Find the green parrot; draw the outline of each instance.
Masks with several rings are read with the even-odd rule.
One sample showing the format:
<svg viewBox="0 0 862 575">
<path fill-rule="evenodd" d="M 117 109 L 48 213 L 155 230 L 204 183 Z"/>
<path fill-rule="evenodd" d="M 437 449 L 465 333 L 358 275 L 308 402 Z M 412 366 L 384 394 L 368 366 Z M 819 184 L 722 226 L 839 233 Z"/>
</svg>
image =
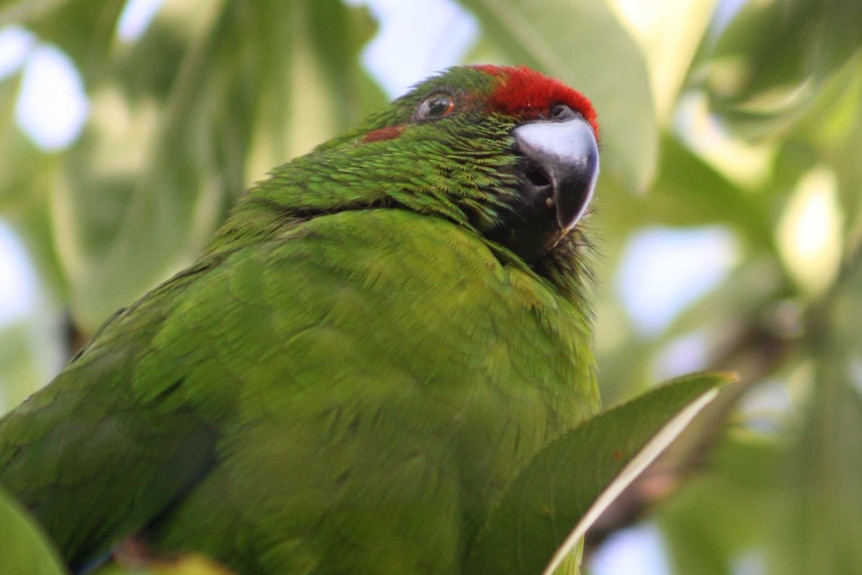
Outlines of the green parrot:
<svg viewBox="0 0 862 575">
<path fill-rule="evenodd" d="M 591 331 L 589 243 L 579 223 L 593 195 L 599 167 L 597 120 L 590 102 L 577 91 L 526 67 L 455 67 L 420 84 L 351 131 L 278 168 L 248 190 L 196 262 L 109 319 L 51 383 L 0 420 L 0 481 L 39 521 L 71 568 L 80 572 L 105 558 L 123 542 L 140 544 L 151 557 L 170 557 L 188 552 L 205 554 L 240 574 L 459 574 L 483 523 L 519 469 L 543 446 L 599 409 Z"/>
</svg>

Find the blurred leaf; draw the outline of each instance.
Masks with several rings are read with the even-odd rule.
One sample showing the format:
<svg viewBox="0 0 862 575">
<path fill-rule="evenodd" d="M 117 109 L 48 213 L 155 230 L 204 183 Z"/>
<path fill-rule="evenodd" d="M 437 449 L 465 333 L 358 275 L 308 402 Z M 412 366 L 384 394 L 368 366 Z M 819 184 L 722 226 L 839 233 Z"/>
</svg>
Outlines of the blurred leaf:
<svg viewBox="0 0 862 575">
<path fill-rule="evenodd" d="M 598 111 L 601 134 L 603 172 L 623 181 L 630 190 L 645 191 L 654 175 L 658 148 L 658 128 L 645 60 L 638 47 L 619 23 L 605 2 L 593 0 L 462 0 L 462 4 L 474 11 L 482 24 L 486 34 L 495 40 L 500 50 L 513 62 L 530 66 L 560 78 L 589 97 Z"/>
<path fill-rule="evenodd" d="M 95 167 L 111 164 L 98 156 L 111 154 L 110 148 L 95 149 L 86 140 L 69 155 L 70 185 L 59 188 L 58 205 L 55 210 L 64 264 L 71 279 L 73 312 L 77 322 L 90 331 L 115 309 L 124 306 L 189 261 L 224 215 L 228 198 L 243 189 L 245 151 L 253 124 L 254 94 L 270 77 L 265 64 L 279 52 L 278 47 L 240 41 L 245 34 L 266 36 L 273 23 L 284 19 L 269 10 L 269 3 L 228 3 L 222 13 L 215 16 L 215 21 L 191 40 L 184 53 L 154 137 L 150 142 L 147 163 L 141 175 L 90 172 Z M 101 111 L 94 105 L 94 117 Z"/>
<path fill-rule="evenodd" d="M 667 224 L 693 226 L 720 223 L 732 226 L 754 245 L 769 248 L 772 243 L 772 227 L 773 223 L 762 195 L 751 191 L 743 190 L 677 140 L 666 136 L 662 141 L 659 175 L 656 184 L 657 192 L 648 198 L 649 210 Z"/>
<path fill-rule="evenodd" d="M 356 124 L 369 110 L 362 105 L 365 98 L 357 98 L 356 94 L 361 94 L 374 84 L 363 80 L 364 74 L 355 64 L 360 49 L 377 33 L 377 28 L 366 9 L 360 8 L 349 8 L 340 0 L 317 0 L 308 3 L 311 42 L 310 45 L 315 52 L 327 86 L 326 92 L 334 97 L 333 105 L 328 109 L 335 122 L 335 131 L 340 132 Z M 373 106 L 383 105 L 385 98 L 378 88 Z"/>
<path fill-rule="evenodd" d="M 862 252 L 857 250 L 855 257 L 848 261 L 840 281 L 820 306 L 812 308 L 808 346 L 815 364 L 805 411 L 781 484 L 791 491 L 782 514 L 783 546 L 775 553 L 776 573 L 792 575 L 818 572 L 840 574 L 862 573 L 862 549 L 859 545 L 859 529 L 862 524 L 862 490 L 858 487 L 862 472 L 862 399 L 862 356 L 858 342 L 862 341 L 862 325 L 858 320 L 862 315 Z"/>
<path fill-rule="evenodd" d="M 31 520 L 19 504 L 6 494 L 5 490 L 0 487 L 0 570 L 5 575 L 63 575 L 67 573 L 52 547 L 35 522 Z"/>
<path fill-rule="evenodd" d="M 858 229 L 862 217 L 862 169 L 859 151 L 862 146 L 862 50 L 842 69 L 829 78 L 817 100 L 798 128 L 791 135 L 791 140 L 784 146 L 806 147 L 810 168 L 816 162 L 825 163 L 835 170 L 838 180 L 838 189 L 847 219 L 847 230 Z"/>
<path fill-rule="evenodd" d="M 343 129 L 360 111 L 368 90 L 354 71 L 361 42 L 348 28 L 360 22 L 339 2 L 287 2 L 268 0 L 260 2 L 230 2 L 218 7 L 186 37 L 167 32 L 171 24 L 157 22 L 143 39 L 118 55 L 122 93 L 133 97 L 130 101 L 117 103 L 116 98 L 94 98 L 91 127 L 78 146 L 67 154 L 67 182 L 57 188 L 53 211 L 62 261 L 71 282 L 73 312 L 76 322 L 91 332 L 110 312 L 128 303 L 191 260 L 226 214 L 227 207 L 254 177 Z M 117 106 L 132 118 L 154 106 L 160 124 L 142 149 L 143 165 L 134 170 L 112 159 L 118 152 L 109 132 L 116 125 Z M 129 73 L 138 62 L 161 62 L 166 54 L 176 54 L 166 68 L 176 70 L 170 81 L 163 72 Z M 150 34 L 169 41 L 149 41 Z M 103 91 L 111 89 L 110 83 L 98 87 Z"/>
<path fill-rule="evenodd" d="M 751 137 L 766 135 L 786 127 L 817 95 L 825 78 L 845 63 L 862 45 L 862 4 L 856 0 L 773 0 L 766 2 L 747 2 L 721 36 L 713 54 L 707 84 L 713 107 L 736 130 Z"/>
<path fill-rule="evenodd" d="M 758 553 L 756 543 L 766 534 L 775 533 L 779 529 L 778 520 L 773 512 L 776 504 L 780 504 L 788 494 L 780 490 L 776 484 L 783 459 L 787 452 L 776 442 L 747 433 L 737 432 L 724 440 L 710 461 L 709 471 L 698 475 L 670 502 L 657 513 L 676 573 L 696 573 L 700 575 L 726 575 L 734 572 L 745 552 Z"/>
<path fill-rule="evenodd" d="M 603 510 L 684 428 L 688 423 L 716 394 L 715 388 L 731 381 L 734 377 L 724 374 L 696 374 L 670 382 L 618 407 L 606 411 L 553 441 L 535 456 L 510 485 L 483 528 L 468 557 L 465 573 L 523 574 L 552 572 L 572 549 Z"/>
<path fill-rule="evenodd" d="M 12 322 L 4 322 L 0 327 L 0 390 L 0 417 L 42 386 L 47 378 L 54 374 L 49 371 L 51 351 L 42 332 L 47 331 L 46 326 L 40 326 L 34 321 L 19 320 Z"/>
<path fill-rule="evenodd" d="M 14 114 L 20 85 L 21 75 L 17 74 L 0 81 L 0 155 L 4 160 L 4 169 L 0 171 L 0 212 L 6 212 L 17 209 L 24 203 L 43 200 L 48 196 L 48 190 L 44 191 L 34 199 L 27 193 L 33 191 L 35 181 L 41 180 L 44 173 L 50 172 L 57 161 L 41 153 L 29 139 L 25 137 L 16 124 Z"/>
<path fill-rule="evenodd" d="M 95 90 L 103 85 L 119 84 L 132 106 L 149 98 L 159 102 L 165 101 L 169 96 L 184 56 L 189 38 L 195 32 L 187 27 L 181 27 L 179 22 L 157 17 L 143 35 L 132 44 L 118 46 L 113 52 L 110 74 L 103 82 L 95 83 Z"/>
<path fill-rule="evenodd" d="M 45 198 L 39 201 L 26 204 L 23 209 L 17 210 L 5 215 L 23 241 L 27 249 L 27 253 L 37 273 L 41 286 L 49 297 L 58 303 L 67 301 L 69 287 L 56 250 L 56 232 L 50 212 L 51 205 Z M 37 177 L 29 183 L 37 189 L 28 188 L 31 198 L 37 198 L 46 191 L 40 185 L 55 185 L 53 181 L 45 183 Z"/>
<path fill-rule="evenodd" d="M 20 80 L 20 74 L 0 81 L 0 156 L 4 159 L 3 168 L 0 172 L 0 215 L 11 223 L 23 240 L 46 288 L 53 296 L 62 298 L 65 294 L 66 284 L 54 247 L 53 229 L 50 223 L 49 210 L 52 189 L 56 183 L 61 160 L 57 154 L 47 154 L 38 149 L 21 131 L 15 122 L 14 113 Z"/>
<path fill-rule="evenodd" d="M 53 248 L 52 231 L 46 220 L 51 188 L 60 162 L 57 156 L 43 153 L 24 135 L 16 124 L 15 113 L 22 77 L 19 68 L 0 80 L 0 157 L 3 161 L 0 171 L 0 220 L 10 223 L 27 248 L 28 255 L 34 258 L 34 266 L 42 274 L 40 278 L 51 295 L 62 296 L 65 290 L 65 283 Z M 33 363 L 34 358 L 29 347 L 33 343 L 27 336 L 29 331 L 26 326 L 5 324 L 0 320 L 0 341 L 23 353 L 9 354 L 0 348 L 0 355 L 12 355 L 8 361 L 0 361 L 0 397 L 4 396 L 4 380 L 9 382 L 11 398 L 19 398 L 31 390 L 37 374 L 41 380 L 44 376 Z M 9 406 L 0 401 L 0 412 Z M 0 282 L 7 282 L 5 276 Z"/>
<path fill-rule="evenodd" d="M 77 0 L 29 2 L 25 0 L 7 8 L 0 8 L 0 26 L 13 23 L 25 25 L 37 34 L 41 40 L 55 44 L 70 56 L 87 78 L 98 78 L 108 70 L 107 62 L 111 54 L 111 49 L 116 39 L 116 23 L 127 0 Z"/>
</svg>

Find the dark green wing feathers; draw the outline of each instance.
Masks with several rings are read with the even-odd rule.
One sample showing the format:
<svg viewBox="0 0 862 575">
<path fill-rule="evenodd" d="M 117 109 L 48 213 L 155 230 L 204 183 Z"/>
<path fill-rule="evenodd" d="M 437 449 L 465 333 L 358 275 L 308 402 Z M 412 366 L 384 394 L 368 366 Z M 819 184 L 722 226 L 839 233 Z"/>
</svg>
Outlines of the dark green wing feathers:
<svg viewBox="0 0 862 575">
<path fill-rule="evenodd" d="M 114 319 L 88 347 L 52 384 L 29 399 L 0 422 L 0 480 L 40 519 L 71 565 L 79 565 L 110 549 L 118 540 L 144 526 L 158 510 L 165 508 L 202 476 L 213 464 L 216 433 L 189 407 L 167 408 L 163 402 L 187 375 L 182 368 L 149 370 L 144 359 L 159 352 L 152 342 L 171 310 L 171 299 L 153 296 Z"/>
</svg>

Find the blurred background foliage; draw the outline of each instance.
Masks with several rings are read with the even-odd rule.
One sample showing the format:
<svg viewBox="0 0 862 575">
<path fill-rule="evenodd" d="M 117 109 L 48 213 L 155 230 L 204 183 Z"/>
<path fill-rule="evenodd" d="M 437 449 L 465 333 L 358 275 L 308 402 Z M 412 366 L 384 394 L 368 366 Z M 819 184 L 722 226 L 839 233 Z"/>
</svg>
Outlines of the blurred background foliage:
<svg viewBox="0 0 862 575">
<path fill-rule="evenodd" d="M 862 574 L 862 255 L 862 2 L 855 0 L 424 0 L 410 3 L 417 35 L 447 7 L 477 26 L 461 50 L 444 34 L 434 48 L 445 62 L 524 63 L 562 79 L 591 97 L 600 114 L 603 170 L 590 226 L 598 238 L 597 339 L 605 404 L 612 405 L 670 376 L 697 369 L 737 370 L 742 378 L 602 517 L 588 544 L 592 573 Z M 0 54 L 0 242 L 4 246 L 0 295 L 12 293 L 18 308 L 0 313 L 0 414 L 50 379 L 77 345 L 106 317 L 191 261 L 243 189 L 270 169 L 338 133 L 387 99 L 386 66 L 400 66 L 414 82 L 429 72 L 427 59 L 411 61 L 410 45 L 389 50 L 389 64 L 373 64 L 367 56 L 389 2 L 322 0 L 165 0 L 138 33 L 122 32 L 132 3 L 125 0 L 0 0 L 0 40 L 18 35 L 23 52 Z M 46 51 L 73 65 L 85 96 L 76 104 L 57 91 L 55 106 L 80 106 L 84 120 L 65 141 L 42 140 L 27 124 L 27 89 L 38 74 L 31 62 Z M 659 558 L 622 567 L 627 534 L 647 532 Z M 24 266 L 6 265 L 15 253 Z"/>
</svg>

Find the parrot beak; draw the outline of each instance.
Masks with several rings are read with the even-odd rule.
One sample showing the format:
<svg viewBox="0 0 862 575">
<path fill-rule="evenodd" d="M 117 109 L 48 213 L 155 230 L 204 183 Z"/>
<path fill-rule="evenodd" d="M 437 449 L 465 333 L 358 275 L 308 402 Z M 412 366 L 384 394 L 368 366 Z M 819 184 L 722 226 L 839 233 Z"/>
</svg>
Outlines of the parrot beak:
<svg viewBox="0 0 862 575">
<path fill-rule="evenodd" d="M 591 125 L 578 114 L 572 112 L 562 119 L 542 120 L 520 125 L 513 130 L 516 152 L 521 158 L 518 165 L 520 198 L 515 208 L 516 216 L 495 238 L 529 262 L 536 261 L 548 254 L 575 226 L 586 210 L 593 195 L 599 171 L 599 153 L 596 138 Z"/>
</svg>

